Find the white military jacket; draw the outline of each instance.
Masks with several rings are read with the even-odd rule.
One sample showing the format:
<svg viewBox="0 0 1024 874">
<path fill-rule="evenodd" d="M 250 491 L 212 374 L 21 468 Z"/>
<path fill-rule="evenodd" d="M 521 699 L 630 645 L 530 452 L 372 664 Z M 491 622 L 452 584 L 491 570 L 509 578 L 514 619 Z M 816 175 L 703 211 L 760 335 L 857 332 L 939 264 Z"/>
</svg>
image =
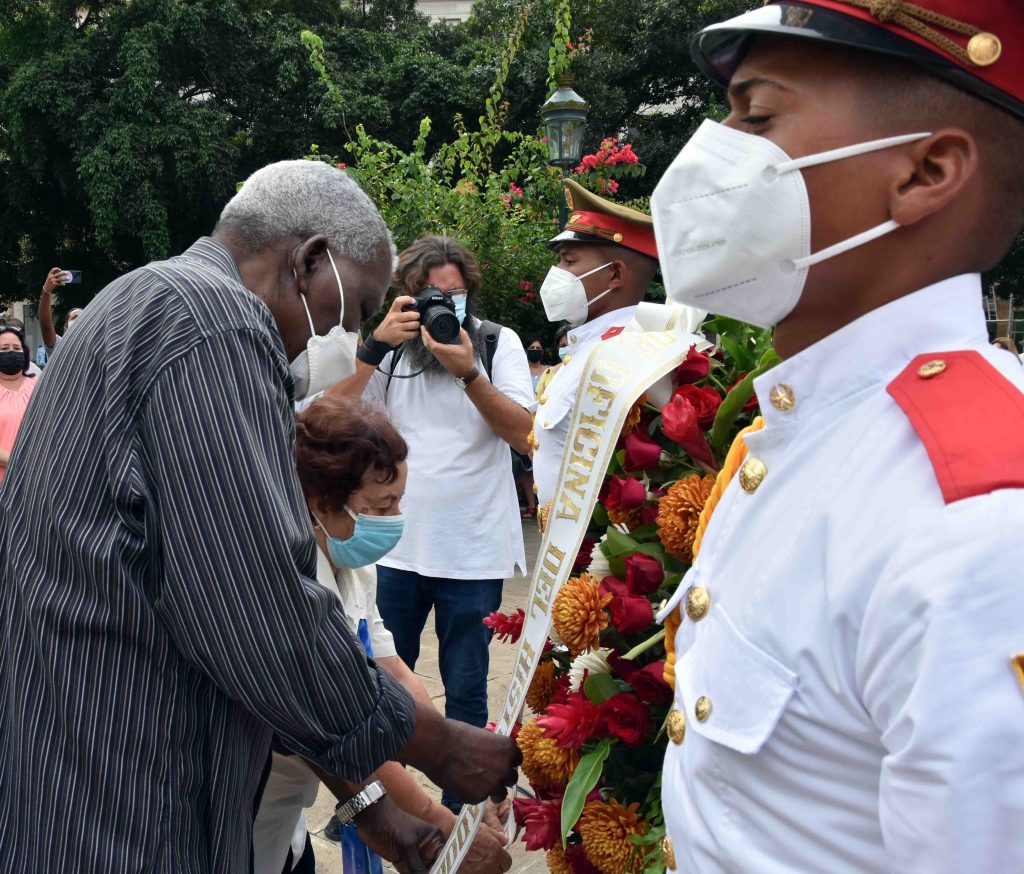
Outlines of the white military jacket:
<svg viewBox="0 0 1024 874">
<path fill-rule="evenodd" d="M 578 389 L 590 351 L 611 329 L 623 330 L 630 324 L 638 306 L 629 306 L 612 311 L 570 330 L 568 336 L 568 351 L 563 362 L 538 399 L 538 405 L 534 422 L 534 441 L 533 472 L 539 504 L 542 508 L 552 500 L 560 469 L 561 461 Z"/>
<path fill-rule="evenodd" d="M 899 872 L 999 874 L 1024 871 L 1024 682 L 1014 671 L 1013 658 L 1024 649 L 1024 464 L 1006 473 L 1014 486 L 947 503 L 925 444 L 886 388 L 922 352 L 941 362 L 943 351 L 976 350 L 976 362 L 1005 389 L 1005 414 L 1024 422 L 1024 371 L 1016 357 L 988 345 L 978 276 L 946 280 L 870 313 L 761 376 L 754 384 L 767 427 L 747 437 L 750 458 L 760 460 L 729 485 L 707 529 L 698 560 L 680 586 L 669 609 L 690 593 L 677 639 L 675 707 L 687 717 L 684 736 L 677 725 L 664 763 L 663 806 L 678 871 L 758 874 Z M 971 392 L 950 400 L 951 419 L 982 439 L 1002 413 L 977 412 Z M 934 365 L 909 379 L 943 379 L 942 366 Z M 945 473 L 969 469 L 971 458 L 958 458 Z"/>
</svg>

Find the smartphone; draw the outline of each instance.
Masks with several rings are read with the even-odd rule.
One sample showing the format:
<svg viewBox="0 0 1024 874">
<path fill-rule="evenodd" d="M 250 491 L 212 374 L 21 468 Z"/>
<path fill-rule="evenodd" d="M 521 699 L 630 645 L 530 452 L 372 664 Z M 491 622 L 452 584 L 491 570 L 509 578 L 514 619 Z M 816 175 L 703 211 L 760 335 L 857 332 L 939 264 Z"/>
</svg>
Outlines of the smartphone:
<svg viewBox="0 0 1024 874">
<path fill-rule="evenodd" d="M 80 270 L 65 270 L 63 272 L 65 279 L 65 284 L 81 284 L 82 280 L 82 274 Z"/>
</svg>

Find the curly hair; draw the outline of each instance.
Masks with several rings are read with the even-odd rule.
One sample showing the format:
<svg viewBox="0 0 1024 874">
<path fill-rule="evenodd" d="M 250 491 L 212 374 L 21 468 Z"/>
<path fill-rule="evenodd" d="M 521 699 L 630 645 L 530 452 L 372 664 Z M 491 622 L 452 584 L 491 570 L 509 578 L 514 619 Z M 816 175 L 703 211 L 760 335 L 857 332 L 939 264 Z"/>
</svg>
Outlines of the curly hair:
<svg viewBox="0 0 1024 874">
<path fill-rule="evenodd" d="M 450 237 L 444 236 L 426 236 L 414 242 L 399 255 L 398 264 L 392 284 L 404 293 L 414 294 L 426 285 L 428 275 L 431 269 L 453 263 L 460 271 L 471 299 L 479 292 L 482 282 L 481 272 L 474 256 L 464 245 Z"/>
<path fill-rule="evenodd" d="M 407 459 L 408 445 L 385 415 L 372 409 L 357 399 L 324 397 L 317 400 L 296 417 L 296 460 L 299 479 L 307 500 L 318 500 L 330 511 L 342 511 L 354 492 L 358 490 L 368 472 L 377 471 L 384 475 L 380 482 L 391 483 L 398 474 L 398 465 Z"/>
</svg>

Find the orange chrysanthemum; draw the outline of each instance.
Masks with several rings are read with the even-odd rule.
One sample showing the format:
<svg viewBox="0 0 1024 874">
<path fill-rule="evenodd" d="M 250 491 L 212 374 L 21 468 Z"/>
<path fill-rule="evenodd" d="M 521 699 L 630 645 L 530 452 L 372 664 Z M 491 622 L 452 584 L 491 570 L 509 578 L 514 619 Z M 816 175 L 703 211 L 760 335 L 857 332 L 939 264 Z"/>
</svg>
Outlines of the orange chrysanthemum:
<svg viewBox="0 0 1024 874">
<path fill-rule="evenodd" d="M 534 785 L 545 787 L 564 786 L 569 780 L 579 761 L 579 752 L 559 747 L 553 739 L 544 738 L 542 731 L 535 718 L 521 727 L 516 740 L 523 754 L 522 770 Z"/>
<path fill-rule="evenodd" d="M 635 835 L 643 835 L 648 827 L 638 812 L 639 804 L 633 803 L 627 808 L 612 798 L 609 802 L 593 801 L 586 804 L 577 826 L 587 857 L 602 874 L 640 874 L 644 868 L 644 853 L 629 839 Z"/>
<path fill-rule="evenodd" d="M 702 477 L 694 474 L 671 485 L 667 493 L 659 499 L 657 520 L 658 536 L 668 552 L 675 557 L 686 562 L 692 561 L 692 549 L 701 511 L 711 493 L 716 477 L 709 475 Z"/>
<path fill-rule="evenodd" d="M 535 714 L 541 714 L 551 702 L 555 689 L 555 664 L 549 659 L 540 662 L 528 689 L 526 696 L 526 703 Z"/>
<path fill-rule="evenodd" d="M 551 874 L 574 874 L 573 869 L 565 857 L 565 853 L 560 844 L 557 844 L 546 853 L 546 860 L 548 869 Z"/>
<path fill-rule="evenodd" d="M 555 598 L 553 608 L 553 622 L 556 633 L 567 646 L 573 656 L 598 647 L 600 632 L 608 626 L 609 618 L 605 608 L 612 599 L 612 594 L 601 595 L 599 581 L 585 572 L 576 577 L 570 578 L 561 588 Z"/>
<path fill-rule="evenodd" d="M 642 409 L 647 400 L 646 393 L 637 400 L 628 413 L 619 438 L 624 438 L 634 431 L 641 422 L 642 414 Z"/>
</svg>

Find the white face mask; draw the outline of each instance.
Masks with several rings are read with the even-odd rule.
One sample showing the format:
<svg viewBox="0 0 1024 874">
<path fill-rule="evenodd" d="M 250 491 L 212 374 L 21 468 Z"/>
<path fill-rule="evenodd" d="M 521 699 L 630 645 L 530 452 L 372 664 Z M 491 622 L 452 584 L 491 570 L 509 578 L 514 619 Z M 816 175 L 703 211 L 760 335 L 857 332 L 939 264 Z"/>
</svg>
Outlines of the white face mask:
<svg viewBox="0 0 1024 874">
<path fill-rule="evenodd" d="M 300 295 L 305 308 L 311 334 L 306 347 L 289 366 L 294 383 L 295 399 L 299 401 L 319 393 L 356 372 L 355 355 L 358 344 L 358 333 L 346 332 L 343 326 L 345 303 L 342 283 L 331 253 L 327 249 L 327 254 L 337 281 L 341 303 L 339 323 L 324 336 L 317 336 L 305 295 Z"/>
<path fill-rule="evenodd" d="M 786 317 L 798 303 L 810 267 L 897 229 L 900 224 L 890 220 L 811 255 L 811 206 L 800 169 L 924 139 L 929 133 L 906 134 L 853 145 L 793 160 L 770 140 L 705 120 L 666 171 L 650 198 L 662 274 L 669 299 L 762 327 L 772 327 Z"/>
<path fill-rule="evenodd" d="M 586 321 L 589 306 L 612 291 L 611 287 L 588 301 L 582 279 L 607 267 L 614 262 L 609 262 L 579 276 L 556 266 L 551 267 L 539 291 L 547 319 L 551 322 L 567 321 L 573 327 Z"/>
</svg>

